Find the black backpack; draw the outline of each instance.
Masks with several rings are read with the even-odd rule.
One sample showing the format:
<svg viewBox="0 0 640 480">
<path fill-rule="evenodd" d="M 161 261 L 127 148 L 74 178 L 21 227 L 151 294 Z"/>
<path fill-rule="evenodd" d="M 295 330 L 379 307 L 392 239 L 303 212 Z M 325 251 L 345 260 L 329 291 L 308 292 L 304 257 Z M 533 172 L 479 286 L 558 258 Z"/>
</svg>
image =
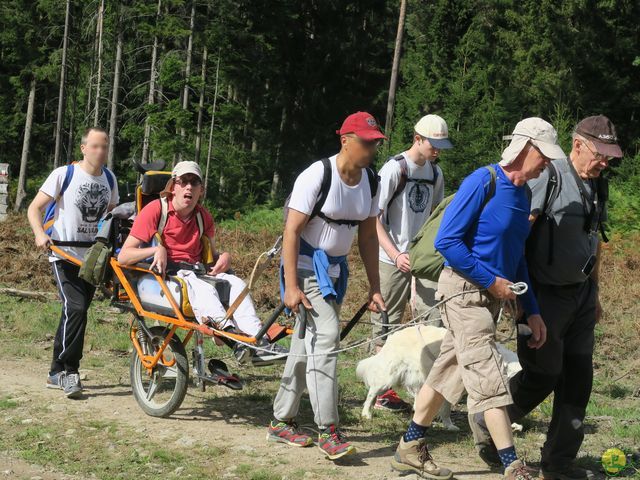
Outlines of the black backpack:
<svg viewBox="0 0 640 480">
<path fill-rule="evenodd" d="M 309 217 L 309 221 L 317 216 L 329 223 L 334 223 L 340 225 L 356 226 L 361 222 L 356 220 L 342 219 L 333 219 L 326 216 L 321 210 L 327 198 L 331 186 L 332 178 L 332 168 L 330 158 L 321 159 L 324 168 L 320 191 L 316 202 Z M 378 184 L 378 175 L 370 168 L 366 168 L 370 187 L 372 201 L 377 194 Z M 288 216 L 289 204 L 291 193 L 285 200 L 283 212 L 284 223 L 286 223 Z"/>
</svg>

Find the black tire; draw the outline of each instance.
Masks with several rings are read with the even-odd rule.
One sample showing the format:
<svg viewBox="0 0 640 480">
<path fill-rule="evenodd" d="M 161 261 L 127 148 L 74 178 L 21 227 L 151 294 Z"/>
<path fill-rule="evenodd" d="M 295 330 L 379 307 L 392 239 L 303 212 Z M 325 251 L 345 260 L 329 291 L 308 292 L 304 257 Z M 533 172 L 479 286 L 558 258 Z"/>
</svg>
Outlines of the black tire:
<svg viewBox="0 0 640 480">
<path fill-rule="evenodd" d="M 154 367 L 151 378 L 142 363 L 135 347 L 132 353 L 130 368 L 130 377 L 133 394 L 141 409 L 147 414 L 154 417 L 167 417 L 174 413 L 180 406 L 183 401 L 187 391 L 189 379 L 189 364 L 184 347 L 178 336 L 174 334 L 164 353 L 165 359 L 175 358 L 175 364 L 169 368 L 159 363 Z M 153 351 L 157 351 L 169 332 L 165 327 L 155 326 L 148 329 L 153 337 L 147 341 Z"/>
</svg>

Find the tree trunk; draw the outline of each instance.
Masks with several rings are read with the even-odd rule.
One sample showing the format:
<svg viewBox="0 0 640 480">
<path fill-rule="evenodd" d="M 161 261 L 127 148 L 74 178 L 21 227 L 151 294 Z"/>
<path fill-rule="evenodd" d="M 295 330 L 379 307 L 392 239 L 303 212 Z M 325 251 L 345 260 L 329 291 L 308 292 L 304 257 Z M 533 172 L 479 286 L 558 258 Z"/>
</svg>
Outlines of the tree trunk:
<svg viewBox="0 0 640 480">
<path fill-rule="evenodd" d="M 35 102 L 36 84 L 35 76 L 31 81 L 25 124 L 25 128 L 21 158 L 17 193 L 14 208 L 16 212 L 20 210 L 26 197 L 26 170 L 29 153 L 31 132 L 33 121 L 33 114 Z"/>
<path fill-rule="evenodd" d="M 193 43 L 193 35 L 195 24 L 195 0 L 192 3 L 190 22 L 190 31 L 188 39 L 187 53 L 185 69 L 185 81 L 182 98 L 182 109 L 186 112 L 189 106 L 189 85 L 190 81 L 192 57 Z M 178 162 L 183 161 L 183 152 L 185 144 L 186 131 L 184 127 L 180 127 L 180 133 L 181 141 L 180 148 L 178 152 Z"/>
<path fill-rule="evenodd" d="M 97 56 L 97 71 L 96 88 L 94 112 L 94 120 L 93 125 L 98 126 L 99 122 L 99 106 L 101 91 L 102 69 L 103 32 L 104 14 L 104 0 L 101 0 L 98 13 L 97 26 L 98 45 Z"/>
<path fill-rule="evenodd" d="M 202 130 L 204 106 L 206 78 L 207 57 L 208 53 L 206 45 L 203 50 L 203 55 L 201 71 L 201 85 L 198 109 L 197 128 L 195 146 L 195 156 L 194 160 L 199 164 L 202 144 Z"/>
<path fill-rule="evenodd" d="M 59 88 L 58 108 L 57 113 L 55 136 L 54 161 L 54 168 L 56 168 L 60 165 L 60 161 L 62 146 L 62 129 L 64 117 L 65 95 L 66 73 L 66 67 L 68 43 L 70 16 L 70 0 L 66 0 L 65 23 L 63 38 L 63 46 L 61 62 L 61 68 Z"/>
<path fill-rule="evenodd" d="M 209 137 L 206 166 L 204 186 L 205 195 L 206 197 L 208 181 L 210 162 L 212 154 L 213 137 L 213 133 L 215 118 L 215 113 L 217 101 L 219 82 L 220 53 L 219 49 L 217 63 L 215 80 L 214 97 L 212 110 L 212 114 Z"/>
<path fill-rule="evenodd" d="M 391 133 L 394 110 L 396 90 L 397 88 L 397 81 L 402 42 L 404 30 L 404 25 L 406 13 L 407 0 L 401 0 L 398 22 L 394 53 L 391 76 L 389 90 L 385 126 L 385 131 L 388 137 Z"/>
<path fill-rule="evenodd" d="M 107 167 L 113 171 L 114 167 L 115 143 L 117 124 L 117 117 L 119 94 L 121 70 L 123 35 L 120 23 L 118 20 L 118 30 L 116 50 L 116 56 L 114 70 L 114 75 L 111 102 L 111 107 L 109 127 L 109 145 Z"/>
<path fill-rule="evenodd" d="M 154 34 L 154 40 L 152 50 L 152 54 L 150 78 L 149 92 L 147 102 L 148 107 L 154 104 L 154 100 L 156 73 L 157 52 L 158 46 L 158 37 L 157 30 Z M 149 144 L 151 124 L 150 126 L 149 112 L 147 114 L 145 120 L 144 136 L 143 141 L 143 147 L 141 159 L 141 163 L 148 163 L 149 155 Z M 156 28 L 161 12 L 161 0 L 158 0 L 156 19 Z"/>
<path fill-rule="evenodd" d="M 276 147 L 276 153 L 274 169 L 270 194 L 270 198 L 271 202 L 275 201 L 278 193 L 280 180 L 279 172 L 281 151 L 283 143 L 283 137 L 286 121 L 286 108 L 284 105 L 282 109 L 280 128 L 279 129 L 279 141 Z"/>
</svg>

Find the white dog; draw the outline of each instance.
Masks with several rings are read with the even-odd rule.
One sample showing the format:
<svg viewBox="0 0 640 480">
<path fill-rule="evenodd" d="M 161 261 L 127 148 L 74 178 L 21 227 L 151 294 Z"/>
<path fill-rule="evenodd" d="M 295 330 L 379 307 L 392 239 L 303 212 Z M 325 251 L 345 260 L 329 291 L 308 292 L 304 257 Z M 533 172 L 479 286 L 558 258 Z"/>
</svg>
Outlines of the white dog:
<svg viewBox="0 0 640 480">
<path fill-rule="evenodd" d="M 447 330 L 440 327 L 418 325 L 400 330 L 388 337 L 386 343 L 377 354 L 359 362 L 356 369 L 356 374 L 365 384 L 369 389 L 368 394 L 363 406 L 362 417 L 371 418 L 372 414 L 371 409 L 378 395 L 391 388 L 403 387 L 414 399 L 414 408 L 417 394 L 423 385 L 439 353 L 441 343 Z M 497 342 L 497 347 L 506 365 L 509 378 L 516 374 L 521 368 L 516 354 Z M 446 400 L 439 413 L 440 419 L 447 430 L 456 431 L 460 429 L 452 423 L 450 416 L 451 406 Z M 523 428 L 514 424 L 514 429 Z"/>
</svg>

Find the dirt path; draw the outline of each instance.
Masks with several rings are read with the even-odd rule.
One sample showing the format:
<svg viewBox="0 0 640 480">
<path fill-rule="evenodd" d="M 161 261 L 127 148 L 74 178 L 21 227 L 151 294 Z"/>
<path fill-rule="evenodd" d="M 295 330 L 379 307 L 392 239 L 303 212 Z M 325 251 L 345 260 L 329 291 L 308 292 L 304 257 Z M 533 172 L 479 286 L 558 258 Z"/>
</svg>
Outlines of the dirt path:
<svg viewBox="0 0 640 480">
<path fill-rule="evenodd" d="M 46 366 L 22 361 L 5 361 L 0 372 L 0 382 L 4 393 L 19 403 L 28 402 L 40 412 L 37 421 L 42 422 L 63 422 L 66 413 L 104 421 L 111 421 L 124 428 L 129 427 L 143 436 L 149 435 L 169 448 L 175 447 L 184 452 L 185 447 L 196 445 L 236 452 L 239 457 L 250 457 L 252 463 L 265 466 L 282 475 L 287 475 L 287 465 L 274 465 L 268 460 L 274 456 L 286 456 L 296 467 L 308 469 L 305 478 L 321 478 L 321 472 L 328 470 L 334 476 L 351 479 L 378 478 L 398 478 L 390 469 L 389 462 L 394 447 L 377 442 L 366 431 L 350 429 L 347 433 L 358 449 L 358 455 L 337 464 L 325 460 L 316 448 L 292 449 L 283 445 L 265 443 L 263 418 L 268 418 L 270 406 L 258 399 L 252 412 L 234 410 L 234 394 L 218 391 L 201 393 L 194 388 L 190 389 L 182 406 L 173 417 L 166 419 L 153 418 L 143 414 L 132 396 L 127 378 L 108 372 L 87 372 L 85 383 L 86 395 L 82 400 L 72 401 L 63 397 L 60 391 L 44 389 Z M 450 446 L 446 448 L 433 448 L 434 456 L 444 465 L 458 472 L 455 478 L 493 480 L 502 477 L 488 471 L 472 452 L 465 447 L 452 452 Z M 7 456 L 7 452 L 0 452 L 0 477 L 12 478 L 71 479 L 75 477 L 58 474 Z M 231 464 L 223 477 L 235 478 Z M 237 411 L 230 418 L 222 412 Z M 13 470 L 14 475 L 2 473 Z M 67 430 L 70 425 L 61 425 Z"/>
</svg>

